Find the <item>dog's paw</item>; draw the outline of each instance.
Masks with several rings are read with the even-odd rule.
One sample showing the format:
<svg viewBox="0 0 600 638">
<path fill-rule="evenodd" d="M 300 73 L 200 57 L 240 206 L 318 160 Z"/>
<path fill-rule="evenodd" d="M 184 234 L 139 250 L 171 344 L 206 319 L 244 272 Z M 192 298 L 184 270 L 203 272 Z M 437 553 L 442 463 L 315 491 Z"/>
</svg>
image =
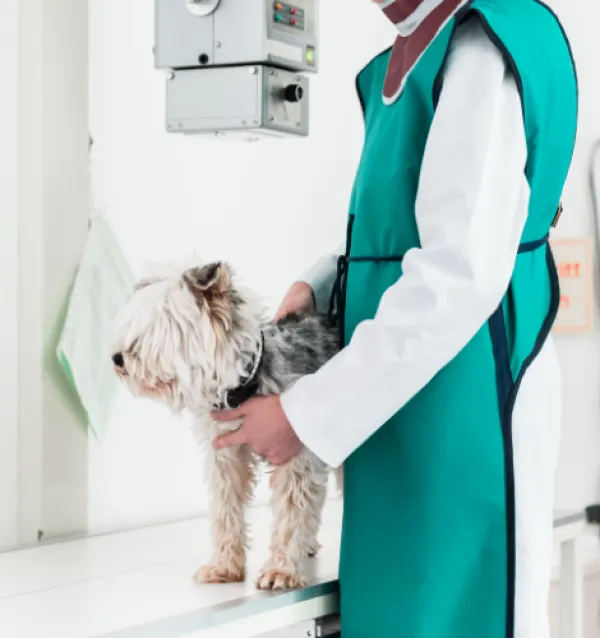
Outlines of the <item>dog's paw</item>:
<svg viewBox="0 0 600 638">
<path fill-rule="evenodd" d="M 245 579 L 245 569 L 236 567 L 231 565 L 209 564 L 200 568 L 196 573 L 193 580 L 198 584 L 219 584 L 243 582 Z"/>
<path fill-rule="evenodd" d="M 257 588 L 263 590 L 271 590 L 294 589 L 305 587 L 308 583 L 307 579 L 296 570 L 288 571 L 276 568 L 269 569 L 264 569 L 260 574 L 256 582 Z"/>
</svg>

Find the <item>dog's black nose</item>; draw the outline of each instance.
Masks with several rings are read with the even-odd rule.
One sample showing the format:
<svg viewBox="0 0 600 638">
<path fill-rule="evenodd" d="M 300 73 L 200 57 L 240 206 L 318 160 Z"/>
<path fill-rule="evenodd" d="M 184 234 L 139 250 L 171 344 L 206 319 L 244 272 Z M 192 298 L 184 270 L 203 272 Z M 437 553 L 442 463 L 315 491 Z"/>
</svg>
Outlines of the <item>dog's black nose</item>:
<svg viewBox="0 0 600 638">
<path fill-rule="evenodd" d="M 122 353 L 118 352 L 120 353 L 117 353 L 112 356 L 112 360 L 115 366 L 119 368 L 123 368 L 124 366 L 124 359 Z"/>
</svg>

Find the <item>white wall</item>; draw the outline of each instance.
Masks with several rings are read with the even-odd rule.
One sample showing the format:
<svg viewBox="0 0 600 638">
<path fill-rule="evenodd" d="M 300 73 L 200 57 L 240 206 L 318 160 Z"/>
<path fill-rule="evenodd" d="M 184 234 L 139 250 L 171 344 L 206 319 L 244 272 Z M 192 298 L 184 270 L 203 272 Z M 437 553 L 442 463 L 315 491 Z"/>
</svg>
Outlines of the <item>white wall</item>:
<svg viewBox="0 0 600 638">
<path fill-rule="evenodd" d="M 390 43 L 390 27 L 368 0 L 345 0 L 342 15 L 337 2 L 321 1 L 322 70 L 312 81 L 311 138 L 301 142 L 272 142 L 248 145 L 169 136 L 163 131 L 164 79 L 152 66 L 153 17 L 146 1 L 91 0 L 91 129 L 96 142 L 94 156 L 96 204 L 104 207 L 136 271 L 146 262 L 175 258 L 195 252 L 203 258 L 228 258 L 254 288 L 274 305 L 292 280 L 320 254 L 343 240 L 348 198 L 362 140 L 361 115 L 354 92 L 354 75 L 367 60 Z M 95 530 L 193 514 L 207 505 L 201 481 L 201 461 L 186 424 L 171 417 L 155 405 L 135 402 L 123 393 L 104 441 L 90 441 L 90 527 Z M 560 338 L 559 348 L 566 379 L 565 432 L 557 495 L 560 507 L 581 506 L 595 496 L 600 458 L 598 332 L 589 337 Z M 595 0 L 555 2 L 573 38 L 580 65 L 582 87 L 582 133 L 571 179 L 565 199 L 567 210 L 561 224 L 561 234 L 589 233 L 591 220 L 585 173 L 590 142 L 600 131 L 593 118 L 600 109 L 600 89 L 595 93 L 595 62 L 600 56 L 600 43 L 595 38 L 594 27 L 600 16 Z"/>
<path fill-rule="evenodd" d="M 19 0 L 18 45 L 18 90 L 7 95 L 18 97 L 18 147 L 15 159 L 18 194 L 18 237 L 15 243 L 18 253 L 18 268 L 3 273 L 3 278 L 14 278 L 18 289 L 18 364 L 15 368 L 18 379 L 18 436 L 19 542 L 36 542 L 40 530 L 46 537 L 84 531 L 87 523 L 87 433 L 82 425 L 81 412 L 58 365 L 55 350 L 67 299 L 80 259 L 87 231 L 89 201 L 87 156 L 88 124 L 87 2 L 76 0 Z"/>
<path fill-rule="evenodd" d="M 68 393 L 63 392 L 64 375 L 58 374 L 54 346 L 61 313 L 80 258 L 87 227 L 88 177 L 85 166 L 87 134 L 87 3 L 76 0 L 0 0 L 0 50 L 3 63 L 3 86 L 0 106 L 0 344 L 0 546 L 37 541 L 40 529 L 47 536 L 85 530 L 87 508 L 87 435 L 74 415 Z"/>
<path fill-rule="evenodd" d="M 197 253 L 203 258 L 226 258 L 273 306 L 291 282 L 320 254 L 343 240 L 349 195 L 362 137 L 361 113 L 354 91 L 354 75 L 362 64 L 389 43 L 390 27 L 365 0 L 345 0 L 344 29 L 335 28 L 341 16 L 335 3 L 322 2 L 321 26 L 323 31 L 322 72 L 312 80 L 311 138 L 306 141 L 278 141 L 250 144 L 168 136 L 164 131 L 164 76 L 153 69 L 153 15 L 146 0 L 91 0 L 91 128 L 94 139 L 94 189 L 98 207 L 104 207 L 136 271 L 146 263 Z M 90 522 L 91 530 L 188 515 L 207 505 L 201 478 L 201 459 L 186 424 L 170 417 L 157 406 L 134 401 L 123 394 L 103 442 L 90 441 Z"/>
<path fill-rule="evenodd" d="M 557 506 L 561 508 L 581 507 L 598 499 L 600 495 L 600 327 L 598 320 L 598 273 L 595 267 L 593 328 L 589 335 L 556 337 L 564 376 L 564 406 L 563 439 L 557 481 Z M 594 236 L 594 222 L 589 183 L 589 168 L 591 147 L 600 137 L 600 79 L 597 62 L 600 57 L 600 42 L 596 28 L 600 21 L 600 5 L 594 0 L 553 0 L 552 5 L 560 16 L 569 34 L 578 67 L 580 86 L 580 123 L 576 153 L 564 197 L 565 210 L 557 231 L 558 236 Z"/>
<path fill-rule="evenodd" d="M 18 0 L 0 0 L 0 50 L 3 63 L 3 96 L 0 102 L 0 199 L 0 272 L 8 275 L 0 277 L 0 384 L 0 529 L 0 547 L 15 543 L 17 539 L 17 501 L 18 495 L 17 472 L 18 408 L 17 374 L 18 366 L 18 327 L 17 316 L 18 298 L 16 270 L 17 266 L 17 212 L 18 208 L 17 163 L 17 146 L 18 14 Z"/>
</svg>

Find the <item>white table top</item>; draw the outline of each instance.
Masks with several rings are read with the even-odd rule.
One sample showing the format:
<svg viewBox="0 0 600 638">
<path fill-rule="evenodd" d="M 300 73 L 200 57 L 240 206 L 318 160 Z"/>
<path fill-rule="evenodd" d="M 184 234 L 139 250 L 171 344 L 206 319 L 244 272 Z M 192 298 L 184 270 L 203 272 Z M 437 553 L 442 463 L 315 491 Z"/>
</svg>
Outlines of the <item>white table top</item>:
<svg viewBox="0 0 600 638">
<path fill-rule="evenodd" d="M 200 629 L 323 595 L 336 588 L 342 503 L 333 500 L 326 506 L 320 540 L 324 547 L 318 557 L 310 562 L 313 575 L 310 588 L 299 592 L 261 593 L 254 588 L 253 581 L 267 555 L 270 514 L 267 508 L 252 509 L 250 520 L 255 543 L 248 562 L 249 578 L 245 584 L 219 585 L 196 585 L 191 578 L 198 567 L 210 558 L 208 520 L 202 519 L 83 539 L 12 552 L 0 555 L 0 636 L 10 638 L 115 638 L 141 636 L 173 637 L 182 634 L 181 628 L 189 626 Z"/>
<path fill-rule="evenodd" d="M 253 580 L 266 557 L 271 514 L 267 508 L 252 509 L 250 517 L 251 527 L 255 542 L 248 561 L 249 578 L 245 584 L 219 585 L 196 585 L 191 578 L 197 568 L 210 558 L 209 525 L 207 519 L 201 519 L 75 540 L 0 554 L 0 637 L 5 638 L 176 638 L 187 633 L 245 618 L 325 595 L 336 590 L 342 505 L 340 501 L 330 501 L 325 509 L 321 538 L 323 548 L 318 558 L 310 562 L 313 573 L 310 587 L 299 592 L 263 593 L 254 589 Z M 581 514 L 565 514 L 556 515 L 555 526 L 557 530 L 581 521 Z"/>
</svg>

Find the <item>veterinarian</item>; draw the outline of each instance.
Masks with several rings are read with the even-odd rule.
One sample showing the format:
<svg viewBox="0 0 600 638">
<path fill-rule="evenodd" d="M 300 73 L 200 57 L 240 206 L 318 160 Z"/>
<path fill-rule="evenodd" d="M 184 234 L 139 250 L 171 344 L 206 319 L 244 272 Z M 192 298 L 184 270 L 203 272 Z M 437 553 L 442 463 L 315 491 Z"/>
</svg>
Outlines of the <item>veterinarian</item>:
<svg viewBox="0 0 600 638">
<path fill-rule="evenodd" d="M 326 310 L 331 292 L 346 348 L 316 374 L 304 378 L 281 397 L 252 399 L 237 412 L 215 415 L 220 419 L 244 418 L 242 429 L 216 442 L 217 447 L 248 443 L 276 464 L 284 463 L 304 445 L 333 467 L 345 462 L 345 504 L 340 571 L 342 638 L 548 638 L 547 597 L 551 573 L 553 480 L 559 442 L 561 381 L 557 359 L 549 334 L 559 303 L 557 275 L 546 238 L 555 220 L 573 151 L 577 117 L 577 82 L 569 44 L 556 16 L 538 0 L 386 0 L 379 6 L 399 31 L 394 47 L 372 60 L 358 75 L 357 88 L 365 119 L 364 147 L 351 199 L 347 241 L 341 258 L 326 257 L 303 282 L 293 284 L 276 317 L 313 308 Z"/>
</svg>

